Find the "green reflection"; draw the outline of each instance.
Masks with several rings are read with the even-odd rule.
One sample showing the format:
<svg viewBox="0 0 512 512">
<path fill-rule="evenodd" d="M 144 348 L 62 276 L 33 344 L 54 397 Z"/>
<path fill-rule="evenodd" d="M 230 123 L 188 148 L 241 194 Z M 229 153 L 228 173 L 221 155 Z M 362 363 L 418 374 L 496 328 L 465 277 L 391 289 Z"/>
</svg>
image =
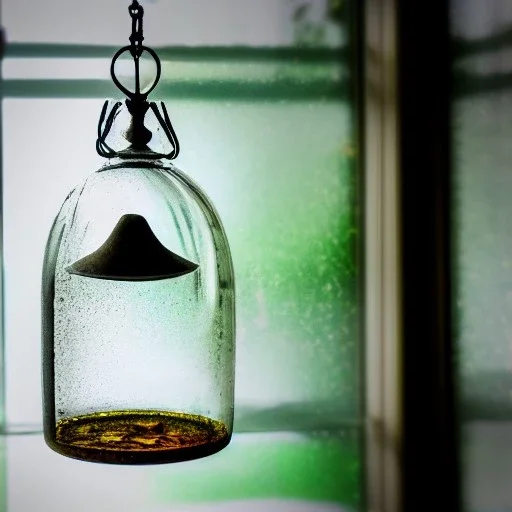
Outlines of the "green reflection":
<svg viewBox="0 0 512 512">
<path fill-rule="evenodd" d="M 360 459 L 357 433 L 345 432 L 336 437 L 315 438 L 296 440 L 259 436 L 245 439 L 238 434 L 227 449 L 215 456 L 182 466 L 179 470 L 161 471 L 155 480 L 157 500 L 163 503 L 190 503 L 266 499 L 283 499 L 331 502 L 357 508 L 360 504 Z"/>
<path fill-rule="evenodd" d="M 240 132 L 255 142 L 254 148 L 232 149 L 244 164 L 234 175 L 238 197 L 229 197 L 229 204 L 213 185 L 210 190 L 224 220 L 233 255 L 237 287 L 237 319 L 239 327 L 238 391 L 240 399 L 248 397 L 246 382 L 258 388 L 260 396 L 274 403 L 299 401 L 330 400 L 337 404 L 332 414 L 358 415 L 358 347 L 357 244 L 357 178 L 349 128 L 352 121 L 349 110 L 342 102 L 329 108 L 320 103 L 312 109 L 291 103 L 275 107 L 247 107 L 253 128 L 242 123 Z M 259 142 L 265 145 L 265 155 L 258 155 Z M 263 131 L 264 124 L 271 127 Z"/>
</svg>

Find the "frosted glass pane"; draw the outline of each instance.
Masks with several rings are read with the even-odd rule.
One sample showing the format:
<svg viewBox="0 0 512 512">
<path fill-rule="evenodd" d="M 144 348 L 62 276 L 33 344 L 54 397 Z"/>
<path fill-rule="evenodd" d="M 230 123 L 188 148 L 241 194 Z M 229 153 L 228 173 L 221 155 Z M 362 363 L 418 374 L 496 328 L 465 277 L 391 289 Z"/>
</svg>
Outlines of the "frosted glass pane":
<svg viewBox="0 0 512 512">
<path fill-rule="evenodd" d="M 147 0 L 141 2 L 145 9 L 144 30 L 146 45 L 183 45 L 206 46 L 213 45 L 286 46 L 294 44 L 338 45 L 341 40 L 339 29 L 328 17 L 328 0 L 310 0 L 306 2 L 283 0 L 209 0 Z M 3 0 L 1 8 L 2 22 L 6 29 L 9 42 L 23 42 L 113 45 L 128 44 L 131 27 L 131 21 L 127 9 L 132 0 L 90 0 L 86 2 L 79 0 Z"/>
<path fill-rule="evenodd" d="M 359 484 L 358 437 L 353 431 L 336 437 L 310 437 L 291 434 L 235 434 L 229 447 L 214 456 L 182 464 L 130 467 L 85 463 L 56 455 L 45 446 L 42 436 L 12 436 L 5 440 L 0 437 L 0 478 L 8 483 L 8 494 L 0 494 L 0 503 L 7 512 L 26 512 L 36 510 L 58 512 L 89 512 L 93 511 L 154 512 L 354 512 L 360 509 L 361 498 Z"/>
<path fill-rule="evenodd" d="M 465 510 L 473 512 L 512 511 L 512 491 L 506 476 L 512 466 L 512 451 L 510 447 L 512 428 L 512 241 L 510 225 L 512 206 L 510 199 L 512 184 L 510 144 L 512 137 L 512 84 L 510 77 L 510 59 L 512 44 L 509 34 L 512 17 L 512 5 L 506 0 L 493 0 L 488 2 L 452 0 L 452 30 L 457 42 L 458 53 L 454 65 L 456 81 L 456 95 L 454 99 L 454 243 L 456 352 L 458 356 L 458 379 L 459 411 L 462 423 L 461 458 Z"/>
<path fill-rule="evenodd" d="M 257 47 L 258 59 L 229 58 L 203 59 L 164 59 L 164 75 L 158 95 L 165 100 L 183 148 L 176 165 L 201 184 L 216 205 L 225 226 L 233 254 L 237 296 L 237 354 L 234 440 L 224 453 L 191 463 L 138 469 L 85 464 L 53 454 L 40 436 L 9 436 L 0 447 L 0 505 L 14 512 L 35 508 L 86 510 L 121 507 L 124 511 L 192 511 L 212 510 L 353 512 L 361 506 L 361 473 L 359 305 L 357 294 L 358 269 L 356 263 L 358 195 L 356 174 L 355 111 L 345 100 L 349 86 L 347 69 L 331 55 L 316 62 L 274 57 Z M 95 153 L 96 126 L 103 99 L 114 89 L 101 89 L 109 80 L 105 49 L 89 55 L 89 45 L 120 45 L 126 43 L 130 28 L 125 1 L 3 0 L 1 8 L 9 42 L 83 44 L 82 60 L 74 58 L 71 46 L 63 46 L 67 60 L 4 59 L 3 172 L 7 394 L 7 421 L 40 421 L 40 281 L 45 240 L 57 210 L 72 187 L 104 162 Z M 145 32 L 147 45 L 238 45 L 296 47 L 343 47 L 345 34 L 329 17 L 325 0 L 250 0 L 180 1 L 146 0 Z M 26 58 L 39 45 L 14 45 Z M 8 492 L 2 493 L 2 479 Z"/>
<path fill-rule="evenodd" d="M 97 113 L 102 101 L 3 100 L 3 223 L 5 355 L 6 367 L 6 412 L 9 423 L 41 423 L 42 412 L 40 384 L 41 378 L 41 287 L 42 265 L 46 240 L 54 218 L 63 200 L 78 181 L 100 165 L 102 160 L 93 149 Z"/>
<path fill-rule="evenodd" d="M 171 50 L 162 51 L 162 75 L 157 87 L 151 96 L 152 101 L 176 99 L 231 102 L 238 101 L 253 102 L 259 100 L 287 102 L 294 100 L 299 101 L 347 100 L 352 87 L 346 53 L 344 59 L 334 50 L 305 51 L 301 49 L 240 49 L 232 53 L 227 49 L 212 48 L 190 49 L 175 52 Z M 87 49 L 85 57 L 48 58 L 44 57 L 8 57 L 2 61 L 3 93 L 5 98 L 114 98 L 124 99 L 121 92 L 115 87 L 110 76 L 111 51 L 102 48 L 102 58 L 93 58 Z M 141 83 L 152 83 L 154 76 L 153 65 L 141 65 Z M 133 81 L 133 63 L 118 72 L 120 80 Z M 64 55 L 73 54 L 73 47 L 64 46 Z"/>
<path fill-rule="evenodd" d="M 353 163 L 352 114 L 347 105 L 340 102 L 282 103 L 202 103 L 179 101 L 167 103 L 183 149 L 176 164 L 202 185 L 216 206 L 225 225 L 233 256 L 237 287 L 237 417 L 239 429 L 282 428 L 293 424 L 300 429 L 337 424 L 358 415 L 358 350 L 355 254 L 355 169 Z M 94 149 L 96 123 L 102 102 L 95 100 L 33 100 L 4 100 L 4 230 L 6 295 L 6 342 L 8 362 L 7 414 L 14 421 L 30 403 L 34 419 L 39 419 L 40 274 L 45 241 L 55 214 L 71 187 L 103 162 Z M 300 409 L 306 403 L 315 403 L 315 415 L 306 417 Z M 30 150 L 23 149 L 29 140 Z"/>
<path fill-rule="evenodd" d="M 510 139 L 512 135 L 512 84 L 506 85 L 495 91 L 487 91 L 484 84 L 478 94 L 465 91 L 481 78 L 490 78 L 495 74 L 477 71 L 469 58 L 466 63 L 460 65 L 461 78 L 458 83 L 460 94 L 455 103 L 454 117 L 455 125 L 454 141 L 455 159 L 456 240 L 457 308 L 459 319 L 459 346 L 462 393 L 462 415 L 467 418 L 512 419 L 512 346 L 510 342 L 512 304 L 510 299 L 512 276 L 512 240 L 509 220 L 512 209 L 509 192 L 512 185 L 512 175 L 510 171 Z M 503 22 L 501 12 L 488 21 L 488 36 L 499 33 Z M 490 53 L 488 58 L 498 64 L 502 58 L 499 47 L 496 52 Z M 475 10 L 475 21 L 480 25 L 479 9 Z"/>
<path fill-rule="evenodd" d="M 268 85 L 278 80 L 298 81 L 297 86 L 303 86 L 314 80 L 335 83 L 343 79 L 347 80 L 347 68 L 341 65 L 337 56 L 331 55 L 331 62 L 293 61 L 273 58 L 272 50 L 268 51 L 266 58 L 259 61 L 250 60 L 246 61 L 235 59 L 231 62 L 216 62 L 214 67 L 210 63 L 208 49 L 205 49 L 200 61 L 196 55 L 195 61 L 185 62 L 178 56 L 172 56 L 167 60 L 162 59 L 162 76 L 158 86 L 152 96 L 158 93 L 167 82 L 180 81 L 189 83 L 209 81 L 219 83 L 234 81 L 256 84 L 262 86 Z M 4 80 L 18 79 L 37 80 L 43 79 L 66 80 L 86 79 L 111 81 L 110 69 L 111 57 L 105 59 L 95 58 L 8 58 L 3 61 L 2 76 Z M 141 63 L 141 82 L 154 80 L 154 66 L 145 66 Z M 122 68 L 118 78 L 133 78 L 133 62 L 129 61 L 122 74 Z"/>
</svg>

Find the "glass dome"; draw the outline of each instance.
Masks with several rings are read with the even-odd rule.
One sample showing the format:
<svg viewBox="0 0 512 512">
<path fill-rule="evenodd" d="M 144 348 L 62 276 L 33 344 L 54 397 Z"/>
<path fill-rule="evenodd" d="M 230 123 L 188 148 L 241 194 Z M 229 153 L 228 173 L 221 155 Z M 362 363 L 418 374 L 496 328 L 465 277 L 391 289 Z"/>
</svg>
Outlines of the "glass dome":
<svg viewBox="0 0 512 512">
<path fill-rule="evenodd" d="M 219 217 L 210 201 L 197 185 L 173 165 L 162 160 L 114 158 L 69 194 L 55 220 L 48 239 L 43 272 L 43 398 L 45 440 L 50 447 L 61 454 L 89 461 L 129 464 L 172 462 L 197 458 L 219 451 L 229 443 L 232 431 L 234 400 L 235 326 L 234 280 L 229 245 Z"/>
</svg>

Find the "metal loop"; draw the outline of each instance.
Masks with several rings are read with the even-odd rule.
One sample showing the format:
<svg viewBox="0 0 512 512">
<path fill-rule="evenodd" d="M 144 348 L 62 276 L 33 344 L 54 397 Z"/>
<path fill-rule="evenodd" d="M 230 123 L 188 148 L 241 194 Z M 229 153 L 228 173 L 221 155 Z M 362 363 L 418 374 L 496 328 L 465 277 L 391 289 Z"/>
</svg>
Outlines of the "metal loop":
<svg viewBox="0 0 512 512">
<path fill-rule="evenodd" d="M 165 105 L 161 102 L 163 116 L 154 102 L 149 102 L 149 106 L 154 114 L 172 147 L 171 151 L 167 153 L 159 153 L 151 151 L 144 151 L 140 152 L 136 151 L 125 152 L 122 150 L 118 151 L 110 147 L 106 141 L 112 127 L 114 121 L 120 110 L 121 102 L 116 102 L 107 117 L 108 100 L 103 105 L 98 126 L 98 138 L 96 144 L 96 148 L 99 155 L 105 158 L 111 158 L 122 155 L 125 158 L 168 159 L 173 160 L 179 155 L 180 147 L 178 139 L 167 112 Z"/>
<path fill-rule="evenodd" d="M 144 8 L 139 4 L 137 0 L 133 0 L 132 4 L 128 7 L 128 10 L 130 15 L 134 21 L 137 20 L 143 21 L 142 20 L 144 13 Z"/>
<path fill-rule="evenodd" d="M 128 7 L 128 9 L 131 15 L 134 15 L 140 12 L 143 14 L 143 7 L 139 4 L 138 0 L 132 0 L 132 4 Z"/>
<path fill-rule="evenodd" d="M 171 152 L 162 155 L 163 158 L 174 160 L 178 156 L 180 151 L 180 147 L 178 139 L 168 115 L 165 105 L 162 101 L 161 106 L 163 113 L 164 117 L 163 118 L 159 111 L 157 106 L 154 102 L 150 102 L 150 107 L 167 137 L 173 148 Z"/>
<path fill-rule="evenodd" d="M 104 104 L 101 112 L 98 127 L 98 136 L 96 144 L 96 149 L 99 155 L 105 158 L 110 158 L 116 155 L 118 153 L 105 142 L 109 134 L 116 116 L 118 115 L 121 102 L 116 102 L 105 122 L 105 118 L 109 101 L 107 100 Z"/>
<path fill-rule="evenodd" d="M 140 46 L 141 54 L 145 51 L 151 55 L 155 61 L 156 65 L 156 77 L 151 87 L 144 93 L 137 93 L 137 91 L 133 92 L 124 87 L 117 78 L 115 74 L 115 63 L 124 52 L 131 52 L 132 46 L 125 46 L 116 52 L 111 63 L 111 76 L 117 88 L 132 100 L 136 100 L 138 99 L 145 100 L 148 95 L 156 86 L 160 80 L 161 72 L 161 62 L 155 51 L 150 48 L 145 46 Z M 138 73 L 138 69 L 136 69 L 136 73 Z M 138 79 L 136 76 L 136 84 Z"/>
</svg>

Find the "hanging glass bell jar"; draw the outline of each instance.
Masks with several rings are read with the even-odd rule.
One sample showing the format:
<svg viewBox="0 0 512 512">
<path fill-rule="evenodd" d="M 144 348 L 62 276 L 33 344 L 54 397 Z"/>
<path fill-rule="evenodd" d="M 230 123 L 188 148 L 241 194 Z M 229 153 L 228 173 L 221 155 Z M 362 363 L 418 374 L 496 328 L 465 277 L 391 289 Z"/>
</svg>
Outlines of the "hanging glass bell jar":
<svg viewBox="0 0 512 512">
<path fill-rule="evenodd" d="M 109 161 L 70 193 L 55 220 L 47 243 L 42 282 L 43 329 L 43 389 L 44 431 L 46 443 L 59 454 L 88 461 L 125 464 L 165 463 L 194 459 L 218 452 L 229 443 L 232 431 L 234 403 L 235 316 L 233 268 L 228 243 L 219 216 L 203 191 L 169 161 L 178 155 L 179 145 L 164 105 L 146 101 L 160 76 L 160 63 L 154 51 L 142 45 L 142 8 L 135 0 L 131 6 L 132 28 L 131 44 L 115 53 L 110 72 L 115 83 L 129 98 L 124 102 L 106 102 L 100 117 L 97 151 Z M 115 76 L 117 58 L 129 51 L 135 65 L 135 92 L 124 87 Z M 156 61 L 156 79 L 145 93 L 140 85 L 139 58 L 146 52 Z M 153 142 L 161 134 L 171 151 L 155 151 Z M 157 128 L 153 134 L 146 126 L 149 116 Z M 122 133 L 118 131 L 124 117 L 130 123 Z"/>
</svg>

